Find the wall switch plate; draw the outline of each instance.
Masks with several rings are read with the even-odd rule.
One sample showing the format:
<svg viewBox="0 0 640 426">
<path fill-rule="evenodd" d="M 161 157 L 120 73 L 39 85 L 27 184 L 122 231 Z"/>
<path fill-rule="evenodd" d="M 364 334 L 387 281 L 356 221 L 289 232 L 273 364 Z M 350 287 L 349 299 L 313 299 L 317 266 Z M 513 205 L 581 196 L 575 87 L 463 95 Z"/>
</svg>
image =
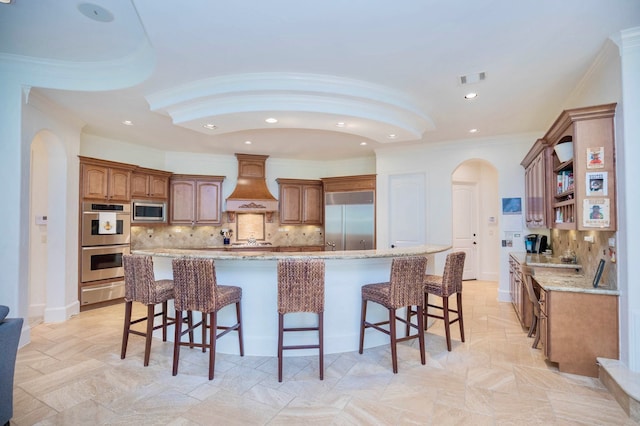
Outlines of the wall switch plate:
<svg viewBox="0 0 640 426">
<path fill-rule="evenodd" d="M 593 243 L 594 241 L 594 237 L 590 235 L 585 235 L 584 237 L 584 241 L 586 242 Z"/>
<path fill-rule="evenodd" d="M 608 239 L 608 243 L 609 247 L 615 247 L 615 237 L 614 239 L 613 237 Z"/>
</svg>

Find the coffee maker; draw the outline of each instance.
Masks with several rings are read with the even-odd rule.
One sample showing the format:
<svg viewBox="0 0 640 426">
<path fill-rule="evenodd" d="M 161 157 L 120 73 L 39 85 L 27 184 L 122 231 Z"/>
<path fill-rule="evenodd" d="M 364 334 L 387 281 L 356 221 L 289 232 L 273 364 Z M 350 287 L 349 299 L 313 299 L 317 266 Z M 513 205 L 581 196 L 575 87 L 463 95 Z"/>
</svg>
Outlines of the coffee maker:
<svg viewBox="0 0 640 426">
<path fill-rule="evenodd" d="M 547 236 L 538 234 L 529 234 L 525 236 L 525 245 L 527 253 L 535 253 L 539 254 L 544 252 L 547 248 Z"/>
</svg>

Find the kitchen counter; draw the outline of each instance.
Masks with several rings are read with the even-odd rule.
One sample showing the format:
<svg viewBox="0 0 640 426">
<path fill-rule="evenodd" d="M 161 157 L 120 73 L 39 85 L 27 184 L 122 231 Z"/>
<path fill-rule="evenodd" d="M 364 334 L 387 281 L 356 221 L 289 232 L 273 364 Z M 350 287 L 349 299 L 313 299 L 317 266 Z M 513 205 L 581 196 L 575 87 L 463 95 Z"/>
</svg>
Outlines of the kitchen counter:
<svg viewBox="0 0 640 426">
<path fill-rule="evenodd" d="M 225 251 L 218 248 L 206 249 L 175 249 L 167 248 L 132 250 L 136 254 L 144 254 L 153 256 L 155 279 L 172 279 L 172 258 L 184 256 L 215 259 L 217 282 L 223 285 L 234 285 L 242 288 L 242 312 L 245 355 L 276 356 L 278 323 L 277 306 L 277 260 L 284 258 L 294 258 L 311 257 L 325 260 L 325 293 L 324 342 L 326 354 L 357 351 L 359 343 L 361 288 L 364 284 L 389 281 L 391 262 L 394 257 L 420 255 L 428 257 L 427 273 L 434 273 L 435 254 L 447 251 L 451 246 L 437 245 L 425 245 L 416 247 L 351 251 L 283 252 L 263 251 Z M 217 351 L 223 353 L 238 354 L 237 338 L 233 337 L 220 339 L 217 343 Z M 388 310 L 376 304 L 370 304 L 368 311 L 369 321 L 382 321 L 388 318 Z M 388 345 L 388 335 L 368 332 L 365 342 L 367 347 Z M 306 324 L 315 324 L 315 315 L 295 312 L 288 321 Z M 236 310 L 224 308 L 218 315 L 220 325 L 234 321 Z M 303 344 L 308 338 L 307 333 L 297 333 L 287 337 L 292 344 Z M 296 351 L 298 355 L 317 355 L 317 350 Z M 398 333 L 405 333 L 401 322 L 398 326 Z"/>
<path fill-rule="evenodd" d="M 573 272 L 582 270 L 582 265 L 562 262 L 560 258 L 556 257 L 534 254 L 518 252 L 510 253 L 510 255 L 523 264 L 534 268 L 534 280 L 544 289 L 548 291 L 560 291 L 601 294 L 616 295 L 620 295 L 618 290 L 605 287 L 602 283 L 595 289 L 592 284 L 593 277 L 587 277 L 583 274 Z"/>
<path fill-rule="evenodd" d="M 422 245 L 422 246 L 399 248 L 364 250 L 336 251 L 283 252 L 272 251 L 273 246 L 246 246 L 247 251 L 242 251 L 243 246 L 234 246 L 234 251 L 227 251 L 219 247 L 188 249 L 159 248 L 153 249 L 131 250 L 135 254 L 142 254 L 160 257 L 169 257 L 186 256 L 200 258 L 209 258 L 223 260 L 277 260 L 283 258 L 296 258 L 309 257 L 325 259 L 370 259 L 400 257 L 418 255 L 429 255 L 447 250 L 451 246 L 437 245 Z M 260 251 L 260 247 L 264 247 L 265 251 Z"/>
</svg>

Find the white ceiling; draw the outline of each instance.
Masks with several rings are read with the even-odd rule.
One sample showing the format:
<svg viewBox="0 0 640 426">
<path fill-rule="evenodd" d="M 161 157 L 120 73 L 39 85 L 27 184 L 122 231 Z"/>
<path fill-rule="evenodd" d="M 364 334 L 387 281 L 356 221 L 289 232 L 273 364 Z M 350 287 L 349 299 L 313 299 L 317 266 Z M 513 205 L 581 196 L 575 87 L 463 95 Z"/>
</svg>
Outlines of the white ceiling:
<svg viewBox="0 0 640 426">
<path fill-rule="evenodd" d="M 310 2 L 295 0 L 261 0 L 227 1 L 92 0 L 88 12 L 98 19 L 113 17 L 111 22 L 99 22 L 80 13 L 77 1 L 43 0 L 14 0 L 11 5 L 0 4 L 0 61 L 16 61 L 53 72 L 40 76 L 37 91 L 84 121 L 88 133 L 168 150 L 230 154 L 235 152 L 256 153 L 288 158 L 325 160 L 372 155 L 376 148 L 538 131 L 548 127 L 611 35 L 640 24 L 640 0 L 404 0 L 329 0 Z M 485 81 L 463 86 L 458 77 L 485 71 Z M 274 126 L 263 122 L 269 115 L 280 119 Z M 70 71 L 82 72 L 82 78 L 63 77 Z M 463 99 L 470 90 L 479 93 L 475 100 Z M 214 131 L 201 127 L 207 122 L 218 126 Z M 122 120 L 133 120 L 134 126 L 123 126 Z"/>
</svg>

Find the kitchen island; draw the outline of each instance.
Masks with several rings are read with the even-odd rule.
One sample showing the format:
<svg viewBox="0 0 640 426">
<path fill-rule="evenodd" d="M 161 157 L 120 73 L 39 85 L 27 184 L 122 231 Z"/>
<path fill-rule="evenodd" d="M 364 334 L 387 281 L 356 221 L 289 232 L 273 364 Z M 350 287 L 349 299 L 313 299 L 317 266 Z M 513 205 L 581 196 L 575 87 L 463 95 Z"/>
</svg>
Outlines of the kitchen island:
<svg viewBox="0 0 640 426">
<path fill-rule="evenodd" d="M 312 257 L 325 260 L 325 293 L 324 342 L 326 354 L 354 351 L 358 349 L 361 301 L 361 286 L 369 283 L 389 281 L 392 258 L 419 255 L 428 257 L 427 272 L 433 273 L 434 255 L 452 248 L 444 245 L 424 245 L 415 247 L 369 250 L 306 252 L 287 253 L 268 251 L 224 251 L 213 249 L 171 249 L 165 248 L 138 250 L 132 250 L 133 254 L 153 255 L 155 279 L 171 279 L 173 275 L 171 262 L 173 258 L 185 256 L 200 258 L 210 258 L 215 260 L 217 283 L 224 285 L 234 285 L 242 288 L 242 314 L 245 354 L 259 356 L 276 356 L 278 320 L 277 309 L 277 260 L 284 258 Z M 237 340 L 231 335 L 217 341 L 217 352 L 238 354 Z M 315 324 L 316 316 L 312 314 L 299 313 L 287 315 L 286 319 L 302 326 Z M 367 348 L 390 343 L 388 337 L 380 333 L 372 333 L 365 338 Z M 289 344 L 304 344 L 316 339 L 317 334 L 295 333 L 301 336 L 287 336 Z M 378 317 L 381 321 L 388 317 L 387 310 L 372 303 L 368 310 L 368 318 Z M 219 324 L 232 323 L 236 312 L 231 308 L 225 308 L 219 314 Z M 297 353 L 317 354 L 316 349 Z"/>
</svg>

